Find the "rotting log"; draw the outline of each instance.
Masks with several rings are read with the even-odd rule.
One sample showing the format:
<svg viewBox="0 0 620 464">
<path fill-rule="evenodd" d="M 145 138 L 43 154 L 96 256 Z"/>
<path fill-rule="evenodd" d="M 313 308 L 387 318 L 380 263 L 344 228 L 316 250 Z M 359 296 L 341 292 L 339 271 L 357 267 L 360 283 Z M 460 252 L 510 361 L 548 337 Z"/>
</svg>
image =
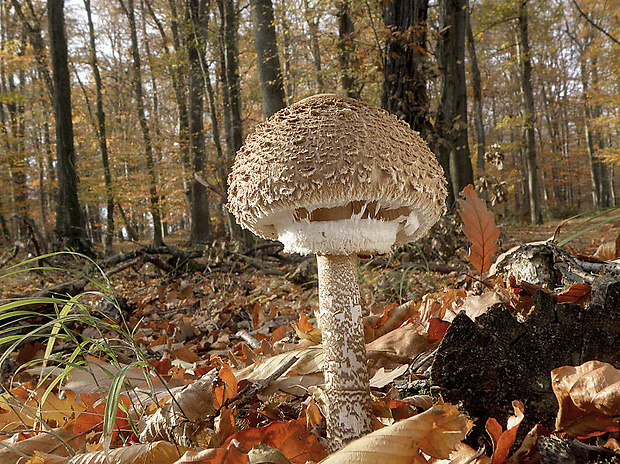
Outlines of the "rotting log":
<svg viewBox="0 0 620 464">
<path fill-rule="evenodd" d="M 506 305 L 497 305 L 474 321 L 462 312 L 456 316 L 439 347 L 432 366 L 431 375 L 433 385 L 447 402 L 462 404 L 467 413 L 476 419 L 477 427 L 474 435 L 481 435 L 486 420 L 491 417 L 504 424 L 512 411 L 511 401 L 518 400 L 525 404 L 525 418 L 518 434 L 523 435 L 537 422 L 552 430 L 558 409 L 558 404 L 551 387 L 550 371 L 556 368 L 568 365 L 576 366 L 590 360 L 598 360 L 620 367 L 620 280 L 606 276 L 594 280 L 591 301 L 583 307 L 572 303 L 555 304 L 552 296 L 541 290 L 534 295 L 535 307 L 525 321 L 519 321 Z"/>
</svg>

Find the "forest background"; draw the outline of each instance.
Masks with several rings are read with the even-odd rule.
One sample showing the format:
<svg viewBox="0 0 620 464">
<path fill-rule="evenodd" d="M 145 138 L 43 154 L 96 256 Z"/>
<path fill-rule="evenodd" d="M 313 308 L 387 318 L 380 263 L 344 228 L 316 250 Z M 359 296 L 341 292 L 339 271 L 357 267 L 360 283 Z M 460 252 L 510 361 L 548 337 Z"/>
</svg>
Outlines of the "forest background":
<svg viewBox="0 0 620 464">
<path fill-rule="evenodd" d="M 498 220 L 535 222 L 616 205 L 620 93 L 620 1 L 612 0 L 302 0 L 76 0 L 0 0 L 0 242 L 12 243 L 36 236 L 38 244 L 90 252 L 101 248 L 109 255 L 116 240 L 152 241 L 159 246 L 179 235 L 199 245 L 228 235 L 248 245 L 248 239 L 225 211 L 228 171 L 245 135 L 264 118 L 288 104 L 315 93 L 339 93 L 382 106 L 402 118 L 422 134 L 437 155 L 449 178 L 451 206 L 464 186 L 473 182 L 493 206 Z"/>
</svg>

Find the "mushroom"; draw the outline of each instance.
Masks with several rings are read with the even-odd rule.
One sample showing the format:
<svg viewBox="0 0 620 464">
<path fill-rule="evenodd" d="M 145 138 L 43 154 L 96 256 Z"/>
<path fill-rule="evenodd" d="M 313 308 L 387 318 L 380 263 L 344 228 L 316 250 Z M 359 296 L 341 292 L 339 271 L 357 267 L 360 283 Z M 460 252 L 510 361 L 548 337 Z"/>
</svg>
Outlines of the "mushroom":
<svg viewBox="0 0 620 464">
<path fill-rule="evenodd" d="M 442 168 L 422 138 L 404 122 L 384 110 L 353 99 L 324 93 L 304 99 L 276 113 L 255 129 L 238 152 L 229 177 L 228 207 L 239 223 L 262 238 L 278 240 L 284 244 L 284 251 L 317 255 L 319 287 L 319 325 L 322 332 L 328 437 L 332 448 L 337 449 L 372 430 L 371 401 L 357 272 L 357 255 L 386 254 L 395 246 L 422 238 L 445 210 L 446 183 Z"/>
</svg>

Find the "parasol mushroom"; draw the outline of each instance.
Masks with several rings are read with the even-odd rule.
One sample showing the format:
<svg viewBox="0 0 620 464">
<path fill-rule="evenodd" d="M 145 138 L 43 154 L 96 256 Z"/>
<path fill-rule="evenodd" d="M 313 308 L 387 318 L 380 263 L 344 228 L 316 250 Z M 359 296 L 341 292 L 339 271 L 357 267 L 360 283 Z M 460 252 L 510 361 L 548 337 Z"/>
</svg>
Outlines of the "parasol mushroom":
<svg viewBox="0 0 620 464">
<path fill-rule="evenodd" d="M 239 223 L 261 237 L 282 241 L 287 252 L 317 255 L 319 287 L 319 324 L 323 335 L 325 390 L 327 401 L 327 430 L 332 449 L 336 449 L 372 430 L 371 403 L 357 271 L 357 255 L 389 253 L 393 246 L 422 238 L 445 210 L 446 184 L 442 168 L 424 141 L 405 123 L 386 111 L 349 98 L 325 94 L 306 98 L 276 113 L 255 129 L 238 152 L 229 179 L 228 207 Z"/>
</svg>

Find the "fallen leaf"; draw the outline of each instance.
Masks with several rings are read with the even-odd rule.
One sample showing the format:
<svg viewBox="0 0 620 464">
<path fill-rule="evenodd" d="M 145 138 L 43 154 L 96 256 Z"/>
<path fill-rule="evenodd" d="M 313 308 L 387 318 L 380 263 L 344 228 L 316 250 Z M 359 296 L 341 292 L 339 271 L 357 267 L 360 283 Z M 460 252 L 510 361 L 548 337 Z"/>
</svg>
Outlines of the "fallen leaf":
<svg viewBox="0 0 620 464">
<path fill-rule="evenodd" d="M 429 462 L 425 455 L 433 458 L 448 459 L 451 453 L 455 451 L 460 443 L 472 426 L 472 422 L 465 417 L 455 406 L 447 403 L 438 403 L 426 411 L 417 415 L 371 433 L 353 442 L 324 460 L 319 464 L 375 464 L 382 462 L 393 464 L 420 464 Z"/>
<path fill-rule="evenodd" d="M 162 464 L 174 464 L 185 450 L 185 449 L 171 443 L 161 441 L 152 443 L 138 444 L 126 446 L 106 452 L 100 451 L 75 455 L 68 460 L 65 464 L 149 464 L 153 463 Z"/>
<path fill-rule="evenodd" d="M 589 361 L 577 367 L 566 366 L 555 369 L 551 372 L 552 387 L 559 404 L 559 410 L 556 419 L 556 428 L 565 432 L 572 437 L 589 437 L 620 430 L 617 417 L 620 406 L 620 371 L 611 365 L 597 361 Z"/>
<path fill-rule="evenodd" d="M 320 443 L 317 436 L 310 433 L 306 427 L 298 420 L 294 420 L 287 422 L 274 422 L 267 426 L 250 428 L 242 430 L 231 436 L 225 444 L 226 446 L 234 440 L 239 441 L 239 449 L 245 452 L 249 452 L 253 446 L 260 444 L 266 445 L 281 451 L 292 464 L 304 464 L 308 461 L 317 461 L 323 458 L 326 454 L 326 450 Z"/>
<path fill-rule="evenodd" d="M 33 457 L 37 451 L 45 453 L 54 453 L 59 456 L 65 456 L 64 460 L 67 460 L 66 456 L 69 456 L 69 451 L 65 445 L 71 446 L 72 451 L 80 451 L 85 444 L 85 437 L 81 436 L 75 436 L 73 432 L 73 422 L 69 422 L 62 427 L 51 430 L 49 433 L 40 433 L 30 438 L 16 442 L 0 449 L 0 463 L 5 464 L 11 464 L 20 462 L 24 462 L 23 455 Z"/>
<path fill-rule="evenodd" d="M 557 295 L 556 299 L 558 303 L 575 303 L 583 306 L 590 300 L 591 292 L 591 285 L 587 283 L 574 283 L 567 289 L 561 292 Z"/>
<path fill-rule="evenodd" d="M 494 216 L 493 212 L 488 210 L 485 202 L 476 193 L 473 185 L 469 184 L 463 190 L 460 194 L 464 199 L 457 199 L 461 208 L 457 211 L 463 222 L 463 232 L 472 244 L 470 248 L 469 257 L 472 264 L 481 275 L 487 271 L 491 266 L 493 257 L 498 248 L 496 241 L 499 237 L 501 232 L 494 222 Z"/>
<path fill-rule="evenodd" d="M 175 464 L 249 464 L 248 454 L 238 451 L 236 446 L 237 442 L 232 443 L 226 448 L 209 449 L 201 451 L 188 451 L 178 460 L 173 463 Z"/>
<path fill-rule="evenodd" d="M 490 418 L 487 422 L 487 430 L 492 438 L 494 447 L 494 452 L 492 460 L 492 464 L 501 464 L 505 462 L 508 457 L 509 452 L 515 441 L 518 428 L 524 417 L 524 407 L 522 403 L 518 401 L 513 401 L 512 404 L 515 415 L 508 418 L 507 428 L 504 432 L 495 419 Z"/>
</svg>

